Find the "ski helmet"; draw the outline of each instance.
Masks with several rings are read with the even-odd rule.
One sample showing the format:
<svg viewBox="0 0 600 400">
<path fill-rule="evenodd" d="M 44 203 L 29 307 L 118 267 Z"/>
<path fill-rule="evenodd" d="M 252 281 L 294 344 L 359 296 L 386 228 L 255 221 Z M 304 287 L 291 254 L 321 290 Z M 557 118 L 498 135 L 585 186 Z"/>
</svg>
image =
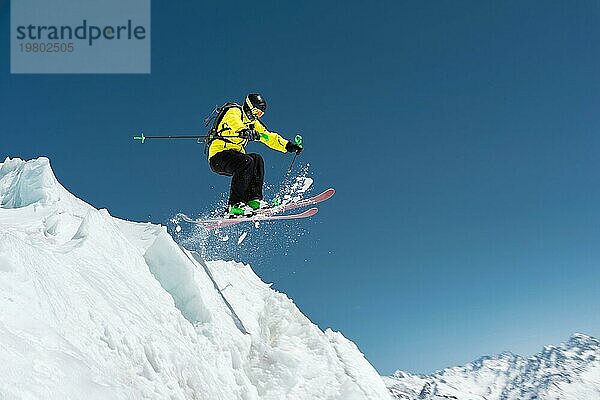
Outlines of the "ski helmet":
<svg viewBox="0 0 600 400">
<path fill-rule="evenodd" d="M 266 109 L 267 104 L 263 97 L 259 94 L 255 93 L 247 94 L 245 101 L 243 105 L 243 110 L 247 117 L 251 120 L 262 117 Z"/>
</svg>

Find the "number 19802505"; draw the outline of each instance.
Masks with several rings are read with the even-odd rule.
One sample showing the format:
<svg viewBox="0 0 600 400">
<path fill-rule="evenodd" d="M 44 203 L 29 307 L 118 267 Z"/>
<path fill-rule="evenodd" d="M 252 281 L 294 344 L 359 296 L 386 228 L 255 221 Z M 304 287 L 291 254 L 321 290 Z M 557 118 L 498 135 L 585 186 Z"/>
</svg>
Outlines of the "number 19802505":
<svg viewBox="0 0 600 400">
<path fill-rule="evenodd" d="M 57 53 L 61 52 L 64 53 L 69 52 L 69 53 L 74 51 L 74 43 L 54 43 L 50 42 L 48 43 L 20 43 L 20 48 L 21 52 L 34 53 Z"/>
</svg>

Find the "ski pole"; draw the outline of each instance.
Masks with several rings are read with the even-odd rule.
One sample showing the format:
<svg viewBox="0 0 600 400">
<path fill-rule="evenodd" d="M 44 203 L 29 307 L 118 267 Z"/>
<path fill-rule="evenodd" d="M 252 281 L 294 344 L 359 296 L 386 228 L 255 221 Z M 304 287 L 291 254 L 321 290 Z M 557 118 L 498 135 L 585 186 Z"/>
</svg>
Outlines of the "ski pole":
<svg viewBox="0 0 600 400">
<path fill-rule="evenodd" d="M 211 135 L 177 135 L 155 136 L 145 136 L 143 131 L 140 136 L 134 136 L 133 139 L 136 140 L 140 140 L 143 145 L 147 139 L 200 139 L 207 138 Z M 221 135 L 218 137 L 226 137 L 239 138 L 239 136 L 229 136 Z"/>
<path fill-rule="evenodd" d="M 276 207 L 280 202 L 279 198 L 280 198 L 284 188 L 284 185 L 288 178 L 293 168 L 294 163 L 298 155 L 298 152 L 296 152 L 288 169 L 285 176 L 284 180 L 283 180 L 279 190 L 278 193 L 273 201 L 273 203 Z M 297 135 L 294 139 L 295 144 L 301 147 L 302 149 L 302 137 L 301 135 Z"/>
<path fill-rule="evenodd" d="M 287 171 L 286 176 L 284 180 L 287 179 L 291 171 L 292 171 L 293 165 L 297 157 L 298 153 L 296 153 L 293 158 Z"/>
<path fill-rule="evenodd" d="M 297 152 L 296 152 L 290 165 L 290 166 L 287 171 L 285 180 L 287 179 L 293 167 L 295 161 L 299 153 Z M 303 136 L 297 135 L 294 140 L 296 145 L 298 145 L 301 149 L 302 147 L 302 137 Z"/>
</svg>

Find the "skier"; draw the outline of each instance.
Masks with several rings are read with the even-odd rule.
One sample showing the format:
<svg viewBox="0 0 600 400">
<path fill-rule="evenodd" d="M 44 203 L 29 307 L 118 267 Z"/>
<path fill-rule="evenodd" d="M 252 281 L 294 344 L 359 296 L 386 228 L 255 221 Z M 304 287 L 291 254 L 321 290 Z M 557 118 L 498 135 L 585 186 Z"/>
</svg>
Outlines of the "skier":
<svg viewBox="0 0 600 400">
<path fill-rule="evenodd" d="M 242 106 L 235 103 L 227 103 L 221 107 L 213 125 L 214 136 L 209 140 L 208 147 L 209 163 L 212 171 L 218 174 L 232 177 L 230 193 L 228 201 L 227 211 L 228 217 L 245 216 L 250 216 L 257 210 L 270 207 L 268 203 L 263 200 L 264 164 L 263 158 L 258 154 L 254 153 L 246 154 L 245 147 L 250 141 L 259 141 L 278 151 L 300 154 L 302 146 L 283 138 L 275 132 L 270 132 L 260 119 L 264 114 L 266 109 L 266 102 L 260 94 L 252 93 L 247 95 Z"/>
</svg>

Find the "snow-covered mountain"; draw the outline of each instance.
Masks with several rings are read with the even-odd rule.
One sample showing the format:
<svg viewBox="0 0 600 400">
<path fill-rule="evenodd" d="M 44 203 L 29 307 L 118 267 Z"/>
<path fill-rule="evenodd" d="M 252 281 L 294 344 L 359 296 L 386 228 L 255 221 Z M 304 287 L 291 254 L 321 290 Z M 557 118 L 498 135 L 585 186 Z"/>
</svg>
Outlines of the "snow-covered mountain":
<svg viewBox="0 0 600 400">
<path fill-rule="evenodd" d="M 594 338 L 580 334 L 574 334 L 568 341 L 557 346 L 545 346 L 541 352 L 531 357 L 526 358 L 507 352 L 492 357 L 487 356 L 461 367 L 448 368 L 430 375 L 414 375 L 400 371 L 389 377 L 384 378 L 389 389 L 397 399 L 439 400 L 443 399 L 474 400 L 600 400 L 600 342 Z"/>
<path fill-rule="evenodd" d="M 113 217 L 105 210 L 98 210 L 78 199 L 57 182 L 46 158 L 25 162 L 19 159 L 6 159 L 0 166 L 0 399 L 387 399 L 389 394 L 382 379 L 353 343 L 331 330 L 322 331 L 305 317 L 288 297 L 273 290 L 259 279 L 248 265 L 222 261 L 204 262 L 200 256 L 179 246 L 162 226 L 124 221 Z"/>
</svg>

